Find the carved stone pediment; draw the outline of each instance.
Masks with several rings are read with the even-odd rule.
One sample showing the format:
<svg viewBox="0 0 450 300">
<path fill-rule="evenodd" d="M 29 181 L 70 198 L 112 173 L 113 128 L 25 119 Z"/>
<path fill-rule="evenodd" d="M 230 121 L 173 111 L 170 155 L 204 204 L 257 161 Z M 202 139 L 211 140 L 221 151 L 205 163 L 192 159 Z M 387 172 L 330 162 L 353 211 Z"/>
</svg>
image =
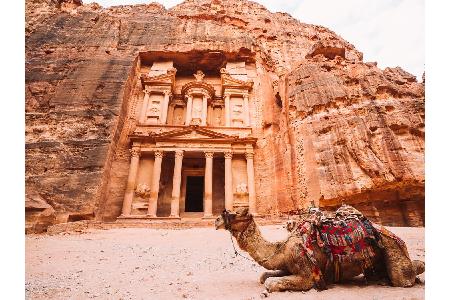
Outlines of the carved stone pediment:
<svg viewBox="0 0 450 300">
<path fill-rule="evenodd" d="M 140 78 L 141 80 L 142 86 L 171 86 L 173 89 L 173 86 L 175 82 L 175 75 L 177 70 L 174 68 L 168 70 L 166 74 L 157 75 L 155 76 L 151 76 L 147 74 L 142 74 Z"/>
<path fill-rule="evenodd" d="M 230 89 L 228 88 L 239 89 L 249 91 L 252 89 L 253 85 L 253 81 L 250 80 L 246 81 L 240 80 L 231 76 L 226 70 L 226 69 L 222 68 L 221 71 L 221 75 L 222 89 Z"/>
<path fill-rule="evenodd" d="M 225 139 L 230 140 L 234 140 L 239 137 L 229 135 L 211 130 L 200 127 L 194 125 L 184 129 L 170 131 L 151 135 L 152 138 L 159 141 L 160 140 L 199 140 L 212 139 L 210 140 L 218 139 L 223 140 Z"/>
</svg>

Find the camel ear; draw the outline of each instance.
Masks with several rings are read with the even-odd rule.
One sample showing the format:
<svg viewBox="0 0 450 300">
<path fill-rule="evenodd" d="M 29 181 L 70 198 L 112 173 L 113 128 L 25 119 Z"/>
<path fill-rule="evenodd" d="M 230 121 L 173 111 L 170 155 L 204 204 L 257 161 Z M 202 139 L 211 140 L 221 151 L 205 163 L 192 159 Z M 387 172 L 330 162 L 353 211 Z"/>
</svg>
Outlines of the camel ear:
<svg viewBox="0 0 450 300">
<path fill-rule="evenodd" d="M 236 213 L 237 213 L 238 216 L 247 216 L 248 214 L 248 208 L 244 207 L 245 208 L 239 208 Z"/>
</svg>

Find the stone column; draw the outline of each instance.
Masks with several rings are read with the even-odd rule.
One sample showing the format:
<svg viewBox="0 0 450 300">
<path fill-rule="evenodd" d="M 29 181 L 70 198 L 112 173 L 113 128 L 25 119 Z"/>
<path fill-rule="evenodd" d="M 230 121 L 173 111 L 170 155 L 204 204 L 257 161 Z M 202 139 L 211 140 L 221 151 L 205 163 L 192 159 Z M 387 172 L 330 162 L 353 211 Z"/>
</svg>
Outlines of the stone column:
<svg viewBox="0 0 450 300">
<path fill-rule="evenodd" d="M 139 123 L 142 124 L 145 122 L 146 114 L 147 109 L 150 96 L 150 92 L 146 90 L 143 92 L 145 93 L 142 106 L 141 109 L 139 117 Z"/>
<path fill-rule="evenodd" d="M 233 210 L 233 201 L 232 180 L 232 151 L 226 151 L 225 153 L 224 151 L 225 161 L 225 209 L 230 211 Z"/>
<path fill-rule="evenodd" d="M 205 166 L 205 177 L 204 204 L 204 218 L 209 218 L 213 216 L 212 213 L 212 187 L 213 165 L 213 152 L 205 152 L 206 163 Z"/>
<path fill-rule="evenodd" d="M 208 108 L 207 101 L 207 97 L 205 96 L 203 96 L 202 111 L 201 120 L 201 124 L 202 126 L 206 126 L 207 124 L 207 112 Z"/>
<path fill-rule="evenodd" d="M 173 105 L 169 105 L 168 112 L 167 120 L 167 124 L 173 125 L 174 123 L 174 110 L 175 106 Z"/>
<path fill-rule="evenodd" d="M 183 156 L 183 150 L 176 150 L 175 153 L 175 162 L 174 167 L 173 182 L 173 186 L 171 204 L 171 212 L 170 217 L 174 217 L 178 218 L 179 216 L 180 195 L 181 179 L 182 164 Z"/>
<path fill-rule="evenodd" d="M 249 125 L 250 127 L 249 107 L 249 96 L 247 95 L 243 95 L 244 101 L 244 125 L 248 127 Z"/>
<path fill-rule="evenodd" d="M 131 154 L 131 159 L 127 183 L 123 204 L 122 211 L 122 216 L 129 216 L 131 212 L 132 204 L 136 182 L 137 175 L 138 171 L 140 154 L 140 148 L 135 147 L 130 150 Z"/>
<path fill-rule="evenodd" d="M 249 203 L 249 211 L 250 213 L 255 215 L 256 213 L 256 199 L 255 190 L 254 171 L 254 167 L 253 160 L 254 154 L 248 152 L 244 155 L 246 156 L 247 164 L 247 175 L 248 183 Z"/>
<path fill-rule="evenodd" d="M 149 201 L 148 210 L 148 216 L 152 217 L 156 217 L 157 209 L 157 205 L 159 190 L 159 186 L 161 170 L 161 167 L 163 155 L 163 151 L 159 150 L 157 150 L 154 154 L 155 156 L 153 169 L 152 182 Z"/>
<path fill-rule="evenodd" d="M 230 105 L 230 96 L 229 94 L 225 94 L 225 125 L 226 127 L 230 127 L 231 126 L 231 122 Z"/>
<path fill-rule="evenodd" d="M 191 95 L 188 95 L 187 97 L 188 101 L 187 99 L 186 116 L 185 125 L 189 126 L 191 122 L 192 114 L 192 102 L 193 100 Z"/>
<path fill-rule="evenodd" d="M 165 124 L 167 123 L 168 107 L 170 99 L 171 93 L 170 91 L 164 91 L 164 98 L 162 110 L 161 123 L 161 124 Z"/>
</svg>

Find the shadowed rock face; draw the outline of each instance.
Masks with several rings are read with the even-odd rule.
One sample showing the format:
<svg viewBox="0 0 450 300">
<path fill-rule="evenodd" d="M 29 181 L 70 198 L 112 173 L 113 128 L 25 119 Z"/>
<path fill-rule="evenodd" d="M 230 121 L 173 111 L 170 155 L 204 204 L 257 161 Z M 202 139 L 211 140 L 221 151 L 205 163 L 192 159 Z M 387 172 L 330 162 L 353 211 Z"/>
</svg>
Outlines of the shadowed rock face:
<svg viewBox="0 0 450 300">
<path fill-rule="evenodd" d="M 253 131 L 258 140 L 255 156 L 255 169 L 258 211 L 264 214 L 285 213 L 313 203 L 331 208 L 344 202 L 351 203 L 375 220 L 390 225 L 423 225 L 424 189 L 424 85 L 417 82 L 413 76 L 399 68 L 378 69 L 375 63 L 363 63 L 361 52 L 327 28 L 302 23 L 285 13 L 271 13 L 259 4 L 247 1 L 187 1 L 168 10 L 158 4 L 110 7 L 106 9 L 95 4 L 83 5 L 79 1 L 27 0 L 26 5 L 26 188 L 35 191 L 55 210 L 54 223 L 95 217 L 99 220 L 114 220 L 119 215 L 128 172 L 129 159 L 127 135 L 133 126 L 133 121 L 127 117 L 138 89 L 138 57 L 150 53 L 168 53 L 181 62 L 188 55 L 208 52 L 213 62 L 214 56 L 230 58 L 234 55 L 254 57 L 258 79 L 254 87 L 259 122 L 253 125 Z"/>
</svg>

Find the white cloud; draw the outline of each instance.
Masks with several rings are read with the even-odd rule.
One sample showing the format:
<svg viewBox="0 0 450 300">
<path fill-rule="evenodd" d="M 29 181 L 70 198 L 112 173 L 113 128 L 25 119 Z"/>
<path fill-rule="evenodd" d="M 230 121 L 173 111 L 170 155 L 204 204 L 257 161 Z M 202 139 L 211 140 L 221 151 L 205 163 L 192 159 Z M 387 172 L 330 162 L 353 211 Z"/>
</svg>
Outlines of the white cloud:
<svg viewBox="0 0 450 300">
<path fill-rule="evenodd" d="M 420 79 L 425 67 L 424 10 L 424 0 L 300 0 L 296 1 L 290 0 L 253 0 L 263 5 L 273 12 L 279 11 L 288 13 L 303 22 L 326 26 L 354 45 L 358 50 L 364 52 L 364 61 L 377 61 L 380 68 L 400 66 L 407 71 L 415 75 Z M 96 2 L 105 7 L 113 5 L 145 3 L 150 3 L 152 0 L 99 0 L 95 1 L 85 0 L 84 3 Z M 171 7 L 182 2 L 182 0 L 153 0 L 162 4 L 167 8 Z"/>
<path fill-rule="evenodd" d="M 400 66 L 407 71 L 415 75 L 420 79 L 424 69 L 425 52 L 424 27 L 424 5 L 423 0 L 343 0 L 339 1 L 321 0 L 303 0 L 292 14 L 296 18 L 303 22 L 324 25 L 332 30 L 354 45 L 359 50 L 363 52 L 365 61 L 377 61 L 380 68 Z"/>
</svg>

